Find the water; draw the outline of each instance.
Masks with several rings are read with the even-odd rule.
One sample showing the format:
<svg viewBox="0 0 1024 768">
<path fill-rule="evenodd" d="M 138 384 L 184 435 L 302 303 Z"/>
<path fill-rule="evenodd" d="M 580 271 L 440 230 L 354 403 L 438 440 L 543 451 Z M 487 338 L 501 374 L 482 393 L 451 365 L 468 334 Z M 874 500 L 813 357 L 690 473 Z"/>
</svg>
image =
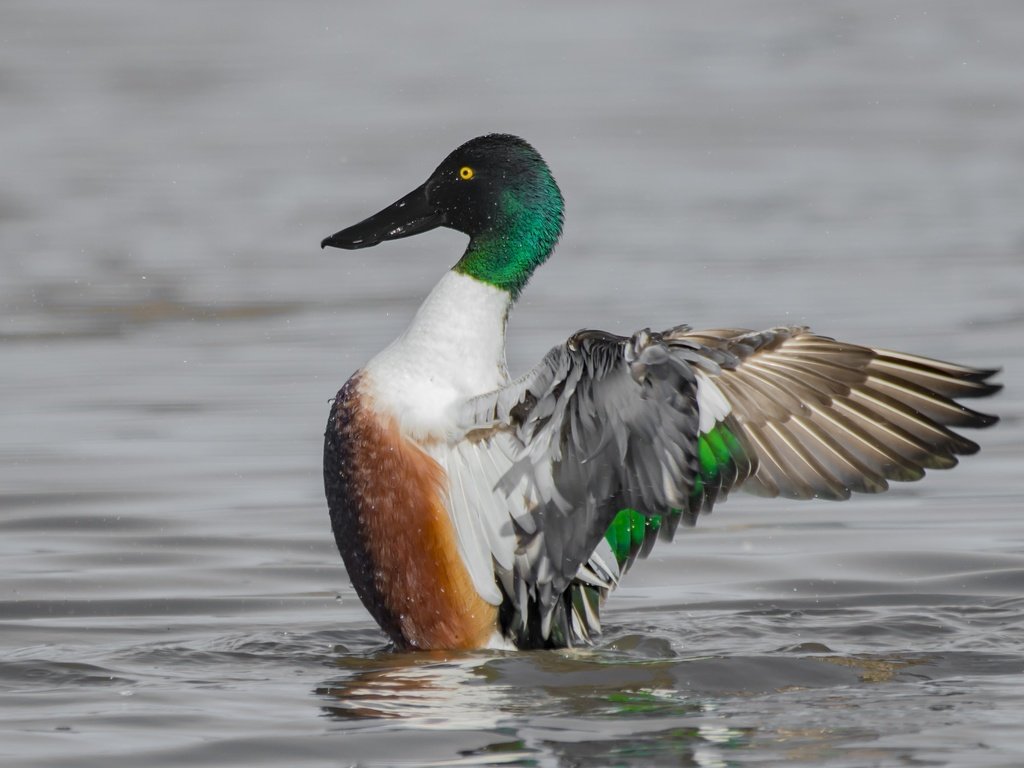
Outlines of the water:
<svg viewBox="0 0 1024 768">
<path fill-rule="evenodd" d="M 357 10 L 340 4 L 8 2 L 0 6 L 0 388 L 0 763 L 13 766 L 768 765 L 1016 765 L 1024 762 L 1024 526 L 1020 521 L 1024 355 L 1024 50 L 1024 11 L 1017 3 L 788 4 L 495 6 L 448 2 Z M 524 134 L 549 158 L 569 201 L 564 244 L 527 291 L 512 322 L 510 364 L 520 371 L 575 329 L 810 323 L 826 334 L 982 365 L 1002 364 L 1007 391 L 986 405 L 1005 417 L 961 467 L 885 495 L 836 505 L 735 498 L 641 564 L 606 606 L 606 635 L 595 649 L 551 653 L 399 654 L 389 652 L 349 586 L 330 536 L 319 471 L 327 401 L 352 371 L 396 334 L 461 247 L 461 236 L 445 231 L 356 253 L 319 252 L 319 239 L 411 190 L 457 142 L 493 129 Z"/>
</svg>

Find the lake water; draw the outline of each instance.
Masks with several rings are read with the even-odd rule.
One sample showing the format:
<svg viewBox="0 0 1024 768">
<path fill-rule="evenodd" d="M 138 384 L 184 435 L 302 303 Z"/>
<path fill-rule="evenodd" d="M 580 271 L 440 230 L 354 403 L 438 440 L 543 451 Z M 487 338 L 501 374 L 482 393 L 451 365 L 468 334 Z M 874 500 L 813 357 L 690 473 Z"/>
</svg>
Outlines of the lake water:
<svg viewBox="0 0 1024 768">
<path fill-rule="evenodd" d="M 1024 765 L 1024 397 L 1024 6 L 1017 2 L 627 4 L 623 3 L 489 4 L 195 3 L 6 0 L 0 8 L 0 764 L 21 767 L 137 766 Z M 521 372 L 575 329 L 808 323 L 824 334 L 1003 370 L 1004 393 L 983 405 L 1004 417 L 957 470 L 839 505 L 735 497 L 635 568 L 605 608 L 606 635 L 594 649 L 535 653 L 393 654 L 351 590 L 332 540 L 321 485 L 321 439 L 330 397 L 356 368 L 402 329 L 426 291 L 460 253 L 462 237 L 446 230 L 356 253 L 320 252 L 319 239 L 405 194 L 456 144 L 489 130 L 523 134 L 548 158 L 568 198 L 567 229 L 557 256 L 536 275 L 511 322 L 510 367 Z"/>
</svg>

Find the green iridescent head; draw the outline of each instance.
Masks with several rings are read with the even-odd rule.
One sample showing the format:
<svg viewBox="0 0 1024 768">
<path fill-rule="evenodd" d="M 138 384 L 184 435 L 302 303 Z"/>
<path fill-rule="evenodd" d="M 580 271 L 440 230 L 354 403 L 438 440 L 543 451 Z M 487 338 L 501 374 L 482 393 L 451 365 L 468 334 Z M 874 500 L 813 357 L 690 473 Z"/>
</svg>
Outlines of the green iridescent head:
<svg viewBox="0 0 1024 768">
<path fill-rule="evenodd" d="M 409 236 L 440 226 L 446 226 L 469 235 L 470 242 L 455 270 L 507 291 L 516 299 L 535 269 L 548 258 L 561 232 L 564 206 L 560 191 L 547 165 L 537 151 L 523 139 L 506 134 L 492 134 L 470 140 L 451 153 L 420 187 L 373 216 L 324 240 L 321 245 L 350 249 L 372 246 L 382 241 Z"/>
</svg>

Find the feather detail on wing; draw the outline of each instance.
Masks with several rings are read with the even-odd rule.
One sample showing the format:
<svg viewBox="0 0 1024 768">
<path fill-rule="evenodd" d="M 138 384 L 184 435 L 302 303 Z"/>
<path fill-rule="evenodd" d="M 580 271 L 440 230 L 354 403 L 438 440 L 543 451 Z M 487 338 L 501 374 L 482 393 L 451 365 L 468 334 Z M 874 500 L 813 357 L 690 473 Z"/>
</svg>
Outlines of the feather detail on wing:
<svg viewBox="0 0 1024 768">
<path fill-rule="evenodd" d="M 846 499 L 854 492 L 879 492 L 887 489 L 889 480 L 917 480 L 929 469 L 950 468 L 957 463 L 956 455 L 976 453 L 978 445 L 954 432 L 949 427 L 986 427 L 998 421 L 995 417 L 982 414 L 955 402 L 954 398 L 983 397 L 1001 388 L 987 381 L 996 371 L 975 369 L 935 360 L 844 343 L 812 333 L 804 328 L 778 328 L 756 333 L 737 329 L 684 333 L 683 338 L 732 357 L 713 380 L 731 406 L 731 417 L 757 465 L 742 489 L 762 495 L 796 498 Z"/>
<path fill-rule="evenodd" d="M 641 515 L 666 514 L 670 521 L 657 527 L 669 534 L 682 515 L 691 514 L 691 493 L 701 473 L 698 445 L 700 418 L 698 371 L 718 372 L 715 358 L 685 341 L 668 348 L 659 335 L 643 331 L 630 338 L 585 330 L 550 352 L 535 370 L 501 390 L 469 401 L 459 416 L 468 441 L 477 441 L 486 451 L 496 441 L 511 439 L 508 468 L 494 488 L 506 498 L 506 533 L 515 544 L 515 566 L 509 578 L 498 571 L 505 593 L 519 603 L 536 602 L 544 636 L 548 635 L 563 594 L 572 582 L 597 581 L 605 592 L 612 587 L 631 558 L 613 548 L 595 561 L 593 555 L 620 510 L 637 509 Z M 458 469 L 446 463 L 449 476 Z M 718 409 L 729 407 L 719 398 Z"/>
<path fill-rule="evenodd" d="M 500 390 L 466 401 L 457 413 L 460 435 L 455 442 L 425 448 L 444 466 L 450 481 L 449 509 L 475 583 L 487 581 L 489 557 L 500 585 L 504 630 L 517 635 L 519 645 L 581 641 L 598 628 L 596 606 L 638 554 L 647 554 L 656 538 L 671 538 L 680 521 L 691 524 L 733 488 L 793 498 L 847 498 L 853 492 L 884 491 L 888 480 L 914 480 L 928 469 L 954 466 L 958 454 L 974 453 L 978 447 L 949 428 L 987 426 L 997 420 L 959 405 L 953 398 L 985 396 L 1000 388 L 986 381 L 994 372 L 842 343 L 801 328 L 778 328 L 756 333 L 737 329 L 695 332 L 683 326 L 660 334 L 642 330 L 630 338 L 583 330 L 549 352 L 534 370 Z M 480 583 L 482 596 L 494 603 L 495 594 Z"/>
</svg>

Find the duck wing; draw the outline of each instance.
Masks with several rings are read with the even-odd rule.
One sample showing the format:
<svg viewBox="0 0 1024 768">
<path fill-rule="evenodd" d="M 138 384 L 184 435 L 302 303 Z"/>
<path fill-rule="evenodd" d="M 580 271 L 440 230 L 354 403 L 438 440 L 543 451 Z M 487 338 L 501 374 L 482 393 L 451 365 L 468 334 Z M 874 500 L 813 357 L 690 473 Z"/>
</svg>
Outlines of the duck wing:
<svg viewBox="0 0 1024 768">
<path fill-rule="evenodd" d="M 958 403 L 956 399 L 987 396 L 1002 388 L 987 381 L 997 370 L 977 369 L 912 355 L 850 344 L 815 334 L 803 327 L 787 327 L 758 332 L 735 329 L 681 333 L 679 337 L 725 354 L 729 360 L 713 381 L 729 405 L 732 422 L 751 453 L 757 469 L 742 483 L 742 489 L 759 495 L 842 500 L 856 492 L 873 493 L 887 490 L 889 480 L 910 481 L 922 478 L 926 469 L 946 469 L 957 465 L 957 455 L 976 453 L 979 445 L 953 431 L 949 427 L 987 427 L 999 420 Z M 667 333 L 668 344 L 678 334 Z"/>
<path fill-rule="evenodd" d="M 643 330 L 628 338 L 598 331 L 581 331 L 550 351 L 534 370 L 503 388 L 467 401 L 458 413 L 459 437 L 428 451 L 446 468 L 451 488 L 449 508 L 465 558 L 483 581 L 495 571 L 502 590 L 524 617 L 535 610 L 546 638 L 557 606 L 572 583 L 592 584 L 603 596 L 637 555 L 647 553 L 657 538 L 671 539 L 680 521 L 691 524 L 734 488 L 772 497 L 844 499 L 854 492 L 882 492 L 890 480 L 918 480 L 928 468 L 951 468 L 959 454 L 975 453 L 977 445 L 949 428 L 990 426 L 997 419 L 964 407 L 954 399 L 988 395 L 1000 389 L 987 381 L 995 372 L 839 342 L 796 326 L 756 332 L 734 329 L 695 332 L 684 326 L 660 333 Z"/>
</svg>

